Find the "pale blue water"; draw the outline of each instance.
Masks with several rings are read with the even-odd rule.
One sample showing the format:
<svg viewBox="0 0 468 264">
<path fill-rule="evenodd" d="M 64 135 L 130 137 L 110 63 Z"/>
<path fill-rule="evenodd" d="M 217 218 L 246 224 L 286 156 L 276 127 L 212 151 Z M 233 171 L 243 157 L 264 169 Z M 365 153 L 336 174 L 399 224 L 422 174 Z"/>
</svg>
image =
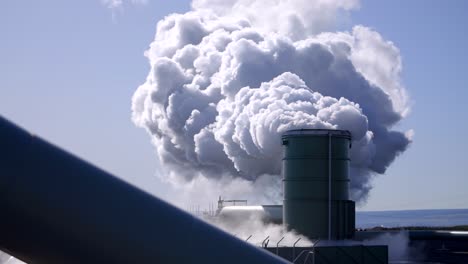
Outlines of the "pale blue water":
<svg viewBox="0 0 468 264">
<path fill-rule="evenodd" d="M 378 226 L 390 227 L 409 226 L 445 226 L 464 225 L 468 225 L 468 209 L 441 209 L 437 210 L 413 210 L 391 211 L 378 211 L 356 212 L 356 228 L 368 228 Z"/>
</svg>

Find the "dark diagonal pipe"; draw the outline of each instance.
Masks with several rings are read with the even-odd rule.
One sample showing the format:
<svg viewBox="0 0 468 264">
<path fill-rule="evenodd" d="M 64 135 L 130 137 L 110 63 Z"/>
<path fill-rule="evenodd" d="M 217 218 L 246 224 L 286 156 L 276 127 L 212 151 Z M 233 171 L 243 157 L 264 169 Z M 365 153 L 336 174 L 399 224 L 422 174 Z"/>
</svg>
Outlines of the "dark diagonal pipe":
<svg viewBox="0 0 468 264">
<path fill-rule="evenodd" d="M 286 263 L 282 259 L 246 243 L 198 219 L 80 159 L 24 131 L 0 116 L 0 249 L 30 263 Z"/>
</svg>

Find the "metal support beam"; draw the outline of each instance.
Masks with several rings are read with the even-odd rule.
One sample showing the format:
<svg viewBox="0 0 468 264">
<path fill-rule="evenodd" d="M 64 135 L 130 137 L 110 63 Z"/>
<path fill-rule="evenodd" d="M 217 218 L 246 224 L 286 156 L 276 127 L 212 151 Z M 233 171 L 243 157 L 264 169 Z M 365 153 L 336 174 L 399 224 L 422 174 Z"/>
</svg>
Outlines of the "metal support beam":
<svg viewBox="0 0 468 264">
<path fill-rule="evenodd" d="M 0 116 L 0 249 L 28 263 L 193 263 L 286 263 L 284 260 L 232 236 L 149 194 L 19 128 Z"/>
<path fill-rule="evenodd" d="M 330 132 L 328 135 L 329 138 L 328 143 L 328 181 L 329 179 L 328 186 L 328 236 L 328 240 L 331 240 L 332 234 L 331 225 L 332 227 L 332 218 L 331 214 L 332 210 L 332 163 L 331 165 L 332 159 L 332 135 Z"/>
</svg>

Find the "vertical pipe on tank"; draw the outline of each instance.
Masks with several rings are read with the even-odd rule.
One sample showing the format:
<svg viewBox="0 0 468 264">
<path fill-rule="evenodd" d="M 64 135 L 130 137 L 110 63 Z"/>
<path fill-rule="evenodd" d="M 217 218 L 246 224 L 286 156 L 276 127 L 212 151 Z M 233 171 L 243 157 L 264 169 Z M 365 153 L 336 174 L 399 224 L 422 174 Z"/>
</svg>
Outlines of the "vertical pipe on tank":
<svg viewBox="0 0 468 264">
<path fill-rule="evenodd" d="M 331 240 L 331 195 L 331 189 L 332 191 L 331 184 L 332 186 L 331 171 L 332 167 L 331 166 L 331 143 L 332 137 L 331 133 L 328 133 L 329 138 L 328 154 L 328 181 L 329 179 L 328 186 L 329 202 L 328 205 L 328 240 Z"/>
</svg>

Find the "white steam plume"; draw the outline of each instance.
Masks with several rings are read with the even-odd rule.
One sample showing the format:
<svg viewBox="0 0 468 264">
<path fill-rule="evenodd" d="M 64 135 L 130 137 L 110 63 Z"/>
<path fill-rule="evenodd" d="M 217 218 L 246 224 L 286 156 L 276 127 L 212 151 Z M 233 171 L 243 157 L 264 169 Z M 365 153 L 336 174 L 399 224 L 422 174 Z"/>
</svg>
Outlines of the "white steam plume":
<svg viewBox="0 0 468 264">
<path fill-rule="evenodd" d="M 208 9 L 220 16 L 237 18 L 242 17 L 246 18 L 252 26 L 260 30 L 271 32 L 275 32 L 293 39 L 301 39 L 311 35 L 334 29 L 340 23 L 339 19 L 346 18 L 349 11 L 359 8 L 359 0 L 317 0 L 313 1 L 307 0 L 193 0 L 192 7 L 196 10 Z"/>
<path fill-rule="evenodd" d="M 370 178 L 375 174 L 382 174 L 398 155 L 407 148 L 411 138 L 403 133 L 392 129 L 409 111 L 407 93 L 400 80 L 401 60 L 398 49 L 390 42 L 386 41 L 376 32 L 363 26 L 355 26 L 351 32 L 319 32 L 330 26 L 328 22 L 341 11 L 358 7 L 357 1 L 318 1 L 307 6 L 308 1 L 278 1 L 273 9 L 267 8 L 267 1 L 230 1 L 200 0 L 193 2 L 194 12 L 169 15 L 158 23 L 155 38 L 146 54 L 152 67 L 145 82 L 137 90 L 132 99 L 133 122 L 148 130 L 167 174 L 164 179 L 194 193 L 209 195 L 213 198 L 218 194 L 239 194 L 239 186 L 254 186 L 245 189 L 264 200 L 281 196 L 268 193 L 265 198 L 264 185 L 254 183 L 260 178 L 271 186 L 279 186 L 281 167 L 281 134 L 289 129 L 312 128 L 344 129 L 351 131 L 353 138 L 351 154 L 351 194 L 353 199 L 363 203 L 371 189 Z M 281 26 L 284 17 L 300 20 L 302 27 L 297 28 L 294 24 Z M 265 23 L 276 17 L 272 24 Z M 207 190 L 217 186 L 221 189 Z"/>
</svg>

